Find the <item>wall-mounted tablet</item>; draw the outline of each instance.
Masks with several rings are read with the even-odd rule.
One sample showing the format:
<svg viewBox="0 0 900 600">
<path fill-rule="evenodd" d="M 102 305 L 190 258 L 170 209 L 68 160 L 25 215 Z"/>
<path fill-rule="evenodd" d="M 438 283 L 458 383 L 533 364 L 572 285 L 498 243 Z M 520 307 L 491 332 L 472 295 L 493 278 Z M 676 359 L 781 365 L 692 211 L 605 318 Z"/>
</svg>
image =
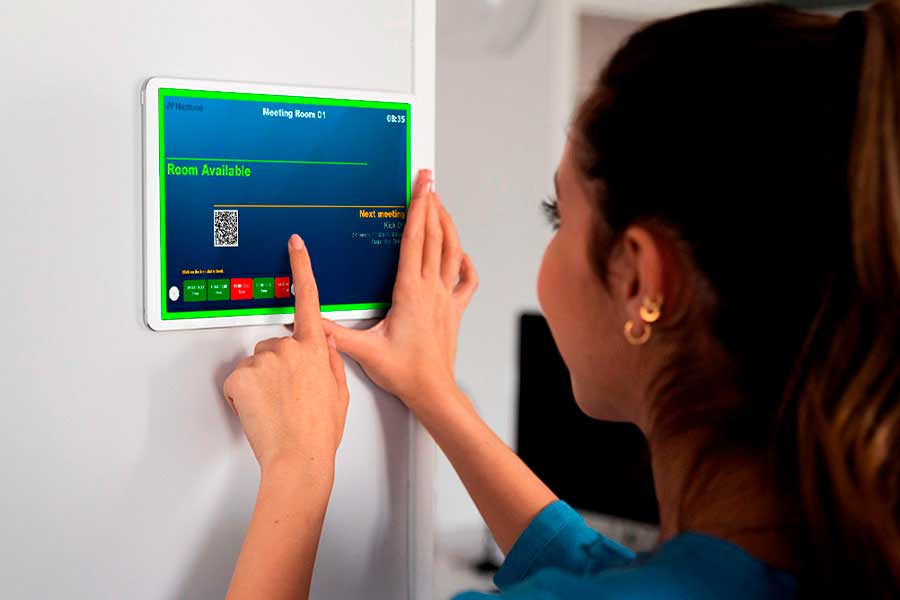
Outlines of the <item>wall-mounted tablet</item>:
<svg viewBox="0 0 900 600">
<path fill-rule="evenodd" d="M 286 246 L 291 233 L 301 234 L 309 250 L 318 286 L 322 312 L 331 318 L 367 318 L 383 315 L 389 305 L 398 262 L 400 239 L 410 195 L 413 158 L 409 134 L 414 102 L 409 95 L 179 79 L 150 78 L 143 89 L 144 124 L 145 310 L 147 325 L 157 330 L 291 322 L 293 318 L 292 284 Z"/>
</svg>

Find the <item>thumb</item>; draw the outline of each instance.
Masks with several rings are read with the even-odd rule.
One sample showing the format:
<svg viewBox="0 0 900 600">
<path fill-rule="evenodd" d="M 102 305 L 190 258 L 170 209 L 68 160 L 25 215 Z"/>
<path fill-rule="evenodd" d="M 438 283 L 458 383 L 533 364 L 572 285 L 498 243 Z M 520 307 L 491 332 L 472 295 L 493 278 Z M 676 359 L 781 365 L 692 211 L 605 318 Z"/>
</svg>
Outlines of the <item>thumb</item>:
<svg viewBox="0 0 900 600">
<path fill-rule="evenodd" d="M 357 362 L 364 366 L 369 363 L 376 356 L 377 350 L 374 339 L 374 330 L 379 325 L 367 330 L 358 330 L 344 327 L 326 318 L 322 318 L 322 324 L 326 335 L 333 338 L 338 351 L 345 353 Z"/>
</svg>

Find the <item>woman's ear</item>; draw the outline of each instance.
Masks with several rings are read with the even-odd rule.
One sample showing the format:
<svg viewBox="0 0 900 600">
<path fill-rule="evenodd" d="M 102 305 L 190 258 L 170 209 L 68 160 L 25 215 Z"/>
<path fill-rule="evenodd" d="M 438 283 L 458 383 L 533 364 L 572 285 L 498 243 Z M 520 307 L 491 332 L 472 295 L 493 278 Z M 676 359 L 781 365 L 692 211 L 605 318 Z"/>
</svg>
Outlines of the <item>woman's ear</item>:
<svg viewBox="0 0 900 600">
<path fill-rule="evenodd" d="M 641 323 L 641 308 L 647 300 L 658 301 L 666 297 L 666 286 L 667 266 L 672 266 L 669 259 L 668 242 L 662 234 L 645 227 L 635 225 L 627 228 L 622 237 L 620 270 L 620 298 L 626 320 L 630 320 L 637 324 Z"/>
</svg>

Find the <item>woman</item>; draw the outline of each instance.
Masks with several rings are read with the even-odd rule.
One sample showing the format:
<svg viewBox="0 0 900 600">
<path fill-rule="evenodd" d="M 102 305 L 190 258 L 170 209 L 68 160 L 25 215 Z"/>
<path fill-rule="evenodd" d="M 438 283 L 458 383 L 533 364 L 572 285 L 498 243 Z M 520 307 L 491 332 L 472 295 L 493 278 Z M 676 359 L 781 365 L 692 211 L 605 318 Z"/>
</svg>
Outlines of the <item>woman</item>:
<svg viewBox="0 0 900 600">
<path fill-rule="evenodd" d="M 453 368 L 459 319 L 476 286 L 476 275 L 426 171 L 418 179 L 405 230 L 392 308 L 384 320 L 368 331 L 348 330 L 321 319 L 309 259 L 298 236 L 288 243 L 298 298 L 294 337 L 264 341 L 225 381 L 225 395 L 236 410 L 263 471 L 258 500 L 228 598 L 306 598 L 349 398 L 338 350 L 357 360 L 374 382 L 403 400 L 447 454 L 507 558 L 495 580 L 505 598 L 690 598 L 895 597 L 900 591 L 900 360 L 900 0 L 885 0 L 839 20 L 768 6 L 702 11 L 654 24 L 637 33 L 618 51 L 577 113 L 555 179 L 558 199 L 546 204 L 558 231 L 546 250 L 538 281 L 539 300 L 568 369 L 579 406 L 593 418 L 636 422 L 648 439 L 661 519 L 660 546 L 640 557 L 587 528 L 486 426 L 454 383 Z"/>
</svg>

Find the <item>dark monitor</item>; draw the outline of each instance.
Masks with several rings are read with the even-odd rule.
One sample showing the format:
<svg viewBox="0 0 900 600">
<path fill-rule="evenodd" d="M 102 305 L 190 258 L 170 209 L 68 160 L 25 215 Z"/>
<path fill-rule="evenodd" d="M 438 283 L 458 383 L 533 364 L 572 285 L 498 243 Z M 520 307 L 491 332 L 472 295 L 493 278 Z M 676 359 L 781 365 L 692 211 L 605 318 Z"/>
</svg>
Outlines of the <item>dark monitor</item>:
<svg viewBox="0 0 900 600">
<path fill-rule="evenodd" d="M 658 524 L 658 512 L 650 467 L 649 454 L 645 438 L 635 425 L 594 420 L 583 413 L 574 401 L 569 374 L 542 315 L 525 313 L 520 319 L 519 370 L 519 394 L 517 428 L 517 454 L 560 498 L 576 508 L 647 523 Z"/>
</svg>

